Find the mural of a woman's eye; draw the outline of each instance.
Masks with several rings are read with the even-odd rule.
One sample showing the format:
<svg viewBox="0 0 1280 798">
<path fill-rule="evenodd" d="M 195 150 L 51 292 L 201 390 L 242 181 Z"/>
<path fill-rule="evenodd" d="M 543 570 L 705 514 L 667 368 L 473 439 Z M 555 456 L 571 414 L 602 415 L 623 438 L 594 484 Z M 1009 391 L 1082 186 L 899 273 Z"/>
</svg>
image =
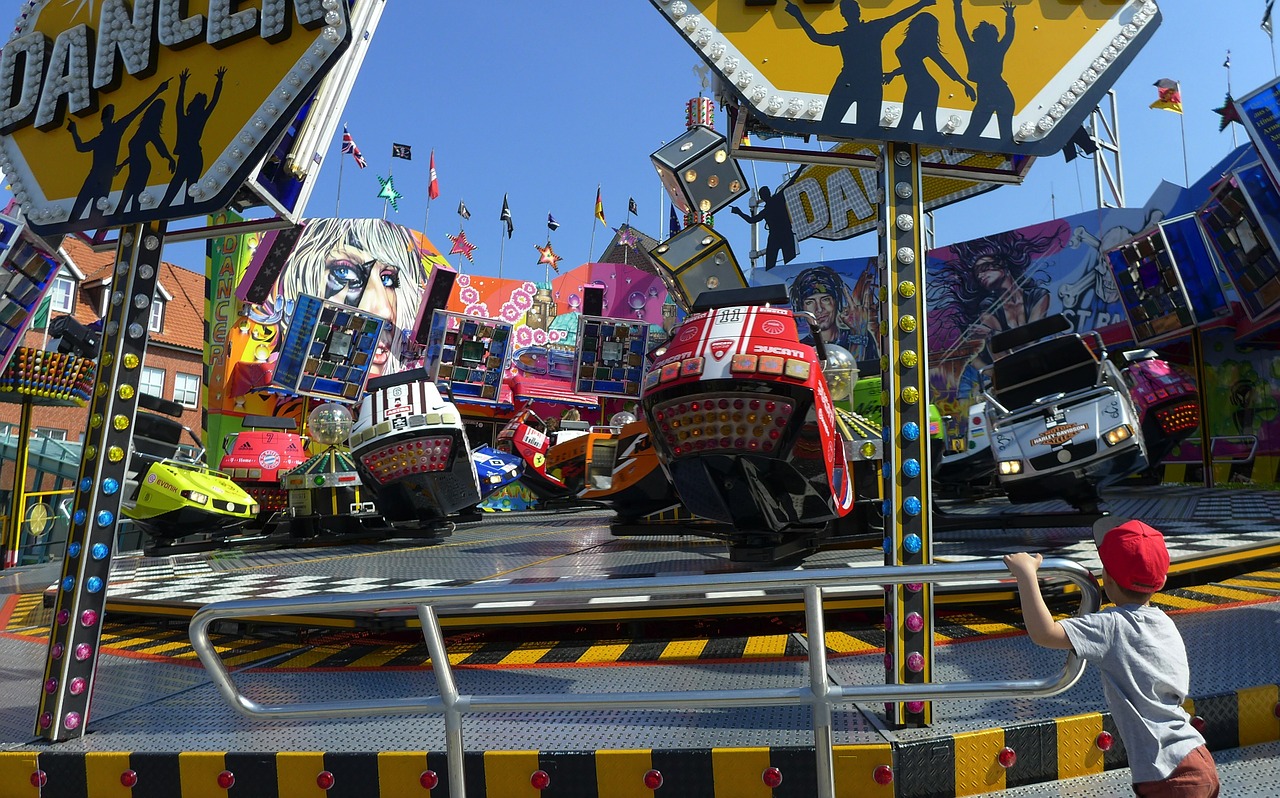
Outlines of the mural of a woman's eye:
<svg viewBox="0 0 1280 798">
<path fill-rule="evenodd" d="M 398 289 L 401 283 L 401 279 L 398 270 L 388 266 L 381 271 L 380 278 L 382 285 L 387 288 L 394 289 Z"/>
</svg>

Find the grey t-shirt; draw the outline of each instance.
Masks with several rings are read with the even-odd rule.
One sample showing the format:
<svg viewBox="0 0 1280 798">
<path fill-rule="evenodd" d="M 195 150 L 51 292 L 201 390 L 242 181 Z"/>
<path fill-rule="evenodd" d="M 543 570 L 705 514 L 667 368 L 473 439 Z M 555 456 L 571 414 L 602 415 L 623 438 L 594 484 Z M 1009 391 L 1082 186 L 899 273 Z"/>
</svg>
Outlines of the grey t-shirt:
<svg viewBox="0 0 1280 798">
<path fill-rule="evenodd" d="M 1189 691 L 1189 671 L 1184 643 L 1175 625 L 1163 611 L 1149 605 L 1126 605 L 1079 617 L 1068 618 L 1061 622 L 1077 655 L 1099 667 L 1105 698 L 1126 749 L 1134 783 L 1166 779 L 1188 753 L 1205 742 L 1190 722 L 1190 718 L 1181 705 Z"/>
</svg>

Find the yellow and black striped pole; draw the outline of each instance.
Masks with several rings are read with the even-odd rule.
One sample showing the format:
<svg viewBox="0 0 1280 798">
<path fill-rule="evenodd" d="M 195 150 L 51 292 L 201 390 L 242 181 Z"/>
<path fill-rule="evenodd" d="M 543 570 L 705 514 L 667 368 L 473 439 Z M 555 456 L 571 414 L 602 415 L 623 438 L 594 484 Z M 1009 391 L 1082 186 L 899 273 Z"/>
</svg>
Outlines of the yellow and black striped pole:
<svg viewBox="0 0 1280 798">
<path fill-rule="evenodd" d="M 883 176 L 881 217 L 882 299 L 882 376 L 886 451 L 884 463 L 885 565 L 917 565 L 931 562 L 929 429 L 928 414 L 929 401 L 925 313 L 922 181 L 917 144 L 886 143 L 883 150 Z M 933 628 L 932 587 L 922 583 L 886 587 L 886 684 L 922 684 L 931 680 Z M 889 722 L 900 725 L 923 726 L 931 722 L 929 702 L 907 701 L 886 705 Z"/>
</svg>

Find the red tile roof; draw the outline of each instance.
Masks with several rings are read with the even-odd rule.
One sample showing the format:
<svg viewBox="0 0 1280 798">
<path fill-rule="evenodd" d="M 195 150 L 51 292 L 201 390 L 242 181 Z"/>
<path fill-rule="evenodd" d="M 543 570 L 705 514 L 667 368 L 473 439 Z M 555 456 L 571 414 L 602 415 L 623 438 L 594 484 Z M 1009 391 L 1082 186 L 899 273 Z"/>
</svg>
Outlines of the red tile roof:
<svg viewBox="0 0 1280 798">
<path fill-rule="evenodd" d="M 149 341 L 198 352 L 203 351 L 205 338 L 204 329 L 205 276 L 163 261 L 158 271 L 158 284 L 171 298 L 165 305 L 161 333 L 151 333 Z M 86 275 L 76 294 L 76 302 L 73 316 L 86 325 L 100 318 L 101 294 L 93 289 L 112 277 L 116 254 L 113 250 L 97 252 L 77 238 L 68 235 L 63 242 L 63 247 L 77 267 Z"/>
</svg>

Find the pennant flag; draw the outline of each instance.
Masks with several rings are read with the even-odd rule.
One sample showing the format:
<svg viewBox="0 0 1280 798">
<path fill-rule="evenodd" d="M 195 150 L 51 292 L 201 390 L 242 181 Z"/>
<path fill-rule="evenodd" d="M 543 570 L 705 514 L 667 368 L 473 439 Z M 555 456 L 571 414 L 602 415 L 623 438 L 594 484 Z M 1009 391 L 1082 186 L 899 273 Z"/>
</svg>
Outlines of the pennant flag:
<svg viewBox="0 0 1280 798">
<path fill-rule="evenodd" d="M 344 125 L 341 149 L 341 154 L 352 154 L 358 167 L 362 169 L 366 168 L 367 162 L 356 145 L 353 138 Z"/>
<path fill-rule="evenodd" d="M 383 199 L 390 204 L 392 208 L 398 212 L 398 200 L 404 197 L 394 186 L 392 177 L 390 175 L 385 179 L 380 176 L 377 178 L 381 187 L 377 195 L 378 197 Z"/>
<path fill-rule="evenodd" d="M 429 167 L 429 182 L 428 195 L 429 199 L 437 199 L 440 194 L 436 169 L 434 161 L 434 150 L 430 152 Z"/>
<path fill-rule="evenodd" d="M 465 220 L 469 220 L 471 217 L 470 211 L 466 207 L 464 202 L 460 200 L 457 212 L 460 217 Z"/>
<path fill-rule="evenodd" d="M 600 187 L 598 184 L 597 195 L 595 203 L 594 215 L 602 224 L 606 224 Z"/>
<path fill-rule="evenodd" d="M 1183 113 L 1179 82 L 1167 78 L 1158 80 L 1153 84 L 1158 90 L 1158 98 L 1149 107 L 1155 109 L 1166 110 L 1176 113 Z"/>
<path fill-rule="evenodd" d="M 1272 11 L 1274 0 L 1268 0 L 1265 8 L 1264 15 L 1261 24 L 1261 29 L 1269 35 L 1267 36 L 1272 36 L 1273 32 L 1272 17 Z"/>
<path fill-rule="evenodd" d="M 629 198 L 628 209 L 628 214 L 634 214 L 638 215 L 638 210 L 636 202 L 633 198 Z"/>
<path fill-rule="evenodd" d="M 393 143 L 391 158 L 399 158 L 407 160 L 412 160 L 411 151 L 411 146 L 405 144 Z"/>
<path fill-rule="evenodd" d="M 559 228 L 560 224 L 554 218 L 551 213 L 548 213 L 547 220 L 547 226 L 550 231 L 554 232 Z"/>
<path fill-rule="evenodd" d="M 504 193 L 503 205 L 500 217 L 500 222 L 505 220 L 508 238 L 511 238 L 514 229 L 512 216 L 509 207 L 507 194 Z"/>
<path fill-rule="evenodd" d="M 619 228 L 614 228 L 619 243 L 629 248 L 635 249 L 639 243 L 638 236 L 631 227 L 625 225 Z"/>
<path fill-rule="evenodd" d="M 557 273 L 559 273 L 558 262 L 564 258 L 555 253 L 549 241 L 545 246 L 540 246 L 535 244 L 535 249 L 539 251 L 540 255 L 538 262 L 540 265 L 545 264 L 549 266 Z"/>
<path fill-rule="evenodd" d="M 670 207 L 669 224 L 669 236 L 673 237 L 681 231 L 681 227 L 674 204 Z"/>
<path fill-rule="evenodd" d="M 474 263 L 473 254 L 477 247 L 468 240 L 465 235 L 465 231 L 461 229 L 458 235 L 446 234 L 446 236 L 452 243 L 452 247 L 449 254 L 460 254 L 467 258 L 468 261 Z"/>
<path fill-rule="evenodd" d="M 1243 123 L 1239 115 L 1233 98 L 1229 90 L 1226 95 L 1222 106 L 1213 110 L 1220 116 L 1219 132 L 1224 131 L 1228 125 L 1234 122 L 1243 125 Z"/>
</svg>

